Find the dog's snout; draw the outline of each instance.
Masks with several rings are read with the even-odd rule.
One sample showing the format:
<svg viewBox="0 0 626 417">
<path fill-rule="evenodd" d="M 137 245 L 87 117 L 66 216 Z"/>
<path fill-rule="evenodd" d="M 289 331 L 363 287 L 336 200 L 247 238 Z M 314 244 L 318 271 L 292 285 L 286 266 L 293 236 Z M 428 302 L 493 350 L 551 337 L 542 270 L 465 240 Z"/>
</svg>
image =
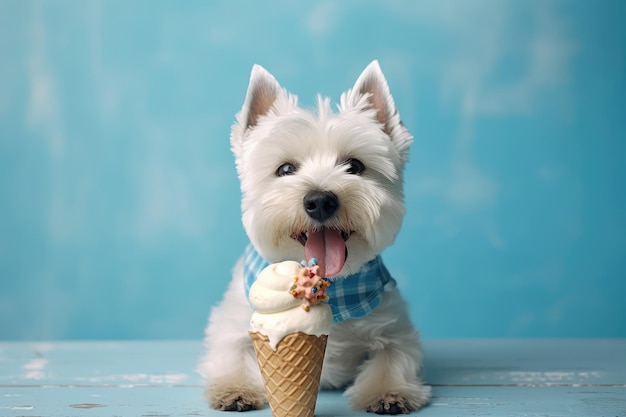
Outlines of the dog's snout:
<svg viewBox="0 0 626 417">
<path fill-rule="evenodd" d="M 311 191 L 305 195 L 303 202 L 306 213 L 312 218 L 319 221 L 324 221 L 333 216 L 339 207 L 339 201 L 337 197 L 334 193 L 327 191 Z"/>
</svg>

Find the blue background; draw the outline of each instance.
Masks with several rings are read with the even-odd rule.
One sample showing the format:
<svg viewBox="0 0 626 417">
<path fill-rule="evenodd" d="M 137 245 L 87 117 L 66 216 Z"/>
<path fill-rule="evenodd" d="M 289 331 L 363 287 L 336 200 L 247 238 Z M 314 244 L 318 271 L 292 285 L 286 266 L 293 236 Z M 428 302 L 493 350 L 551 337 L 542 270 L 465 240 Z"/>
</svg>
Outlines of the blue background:
<svg viewBox="0 0 626 417">
<path fill-rule="evenodd" d="M 261 63 L 306 105 L 312 105 L 318 92 L 337 100 L 372 59 L 379 59 L 404 121 L 415 137 L 406 174 L 407 216 L 396 244 L 384 253 L 388 265 L 410 302 L 412 316 L 425 337 L 626 337 L 626 58 L 625 1 L 493 1 L 196 2 L 110 1 L 0 1 L 0 339 L 54 339 L 201 338 L 208 313 L 227 286 L 230 270 L 247 241 L 239 217 L 239 189 L 228 141 L 230 126 L 242 104 L 252 64 Z"/>
</svg>

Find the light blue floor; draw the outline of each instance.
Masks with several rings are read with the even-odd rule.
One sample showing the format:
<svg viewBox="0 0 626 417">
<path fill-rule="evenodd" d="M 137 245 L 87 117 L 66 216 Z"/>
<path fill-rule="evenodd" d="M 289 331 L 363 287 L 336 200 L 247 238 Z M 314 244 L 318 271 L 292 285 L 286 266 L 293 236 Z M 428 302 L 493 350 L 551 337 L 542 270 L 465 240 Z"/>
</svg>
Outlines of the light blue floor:
<svg viewBox="0 0 626 417">
<path fill-rule="evenodd" d="M 415 414 L 421 416 L 453 416 L 476 415 L 521 416 L 626 416 L 626 339 L 544 340 L 429 340 L 425 341 L 425 380 L 433 386 L 434 396 L 430 406 Z M 209 410 L 204 403 L 200 378 L 192 371 L 201 352 L 201 343 L 193 341 L 173 341 L 169 342 L 120 342 L 0 343 L 0 416 L 227 416 L 231 414 Z M 355 412 L 349 408 L 347 399 L 338 392 L 320 392 L 315 416 L 372 416 L 364 412 Z M 252 417 L 269 417 L 272 413 L 267 408 L 246 414 Z"/>
</svg>

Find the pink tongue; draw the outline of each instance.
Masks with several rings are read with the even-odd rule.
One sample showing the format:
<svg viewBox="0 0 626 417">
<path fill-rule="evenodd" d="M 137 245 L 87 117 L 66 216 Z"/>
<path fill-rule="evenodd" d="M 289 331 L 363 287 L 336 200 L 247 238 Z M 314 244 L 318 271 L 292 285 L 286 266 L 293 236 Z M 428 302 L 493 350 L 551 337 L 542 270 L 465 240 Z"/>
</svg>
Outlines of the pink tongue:
<svg viewBox="0 0 626 417">
<path fill-rule="evenodd" d="M 344 241 L 339 231 L 324 228 L 318 231 L 309 230 L 307 240 L 305 246 L 305 257 L 307 262 L 312 258 L 316 258 L 320 267 L 322 276 L 334 276 L 340 272 L 345 262 L 345 251 L 346 249 Z"/>
</svg>

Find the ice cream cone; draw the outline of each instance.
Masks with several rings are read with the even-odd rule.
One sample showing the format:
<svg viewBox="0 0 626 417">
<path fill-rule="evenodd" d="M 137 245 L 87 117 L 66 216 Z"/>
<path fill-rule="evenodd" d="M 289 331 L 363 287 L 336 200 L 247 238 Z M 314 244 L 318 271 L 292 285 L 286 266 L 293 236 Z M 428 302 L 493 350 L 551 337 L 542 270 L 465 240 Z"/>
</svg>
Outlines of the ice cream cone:
<svg viewBox="0 0 626 417">
<path fill-rule="evenodd" d="M 313 417 L 318 394 L 323 360 L 327 341 L 327 335 L 316 336 L 300 332 L 288 334 L 278 343 L 276 351 L 271 347 L 267 336 L 257 332 L 249 332 L 253 341 L 270 408 L 274 417 Z"/>
</svg>

